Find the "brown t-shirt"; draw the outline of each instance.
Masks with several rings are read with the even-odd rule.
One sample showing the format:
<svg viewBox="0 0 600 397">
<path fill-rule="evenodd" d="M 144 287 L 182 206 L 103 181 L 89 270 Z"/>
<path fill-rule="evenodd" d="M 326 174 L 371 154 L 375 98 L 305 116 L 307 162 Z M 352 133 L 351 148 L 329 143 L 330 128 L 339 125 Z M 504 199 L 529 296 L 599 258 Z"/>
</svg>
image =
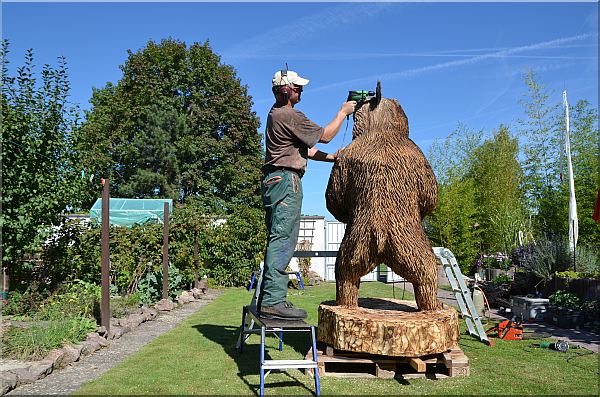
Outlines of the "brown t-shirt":
<svg viewBox="0 0 600 397">
<path fill-rule="evenodd" d="M 324 133 L 324 129 L 310 120 L 301 112 L 291 107 L 284 106 L 282 107 L 272 107 L 268 116 L 265 136 L 266 148 L 265 164 L 282 167 L 290 168 L 298 171 L 302 174 L 305 172 L 308 155 L 308 149 L 318 143 Z"/>
</svg>

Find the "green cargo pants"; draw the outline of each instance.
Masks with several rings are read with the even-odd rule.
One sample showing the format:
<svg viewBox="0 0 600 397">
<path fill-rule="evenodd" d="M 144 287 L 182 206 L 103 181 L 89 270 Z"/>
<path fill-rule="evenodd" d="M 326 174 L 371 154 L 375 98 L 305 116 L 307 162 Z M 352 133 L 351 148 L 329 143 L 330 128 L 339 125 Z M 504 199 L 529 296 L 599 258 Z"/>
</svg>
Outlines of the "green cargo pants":
<svg viewBox="0 0 600 397">
<path fill-rule="evenodd" d="M 266 212 L 265 221 L 268 235 L 263 270 L 263 278 L 258 302 L 259 306 L 271 306 L 286 300 L 289 277 L 286 270 L 296 248 L 300 224 L 301 208 L 303 196 L 302 186 L 299 174 L 293 171 L 277 169 L 265 172 L 262 182 L 262 200 Z"/>
</svg>

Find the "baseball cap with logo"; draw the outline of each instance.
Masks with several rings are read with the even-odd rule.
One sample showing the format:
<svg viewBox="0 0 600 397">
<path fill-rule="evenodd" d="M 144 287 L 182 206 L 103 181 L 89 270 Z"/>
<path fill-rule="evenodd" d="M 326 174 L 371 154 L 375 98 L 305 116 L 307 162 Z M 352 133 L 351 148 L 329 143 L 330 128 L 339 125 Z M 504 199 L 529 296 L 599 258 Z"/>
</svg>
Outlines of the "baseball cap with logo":
<svg viewBox="0 0 600 397">
<path fill-rule="evenodd" d="M 309 80 L 301 77 L 295 72 L 290 70 L 279 70 L 274 74 L 272 81 L 272 86 L 279 86 L 293 84 L 301 86 L 308 84 Z"/>
</svg>

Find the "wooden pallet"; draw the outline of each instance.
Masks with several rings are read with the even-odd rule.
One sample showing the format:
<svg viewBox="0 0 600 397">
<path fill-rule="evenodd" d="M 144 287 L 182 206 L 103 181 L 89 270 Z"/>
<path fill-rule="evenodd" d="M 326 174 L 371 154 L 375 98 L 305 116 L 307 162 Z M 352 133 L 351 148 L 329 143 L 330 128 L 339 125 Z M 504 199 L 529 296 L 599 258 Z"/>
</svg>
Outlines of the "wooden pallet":
<svg viewBox="0 0 600 397">
<path fill-rule="evenodd" d="M 401 378 L 405 379 L 422 378 L 438 379 L 447 377 L 462 376 L 469 376 L 469 359 L 458 346 L 446 352 L 418 357 L 395 357 L 340 351 L 329 346 L 321 346 L 317 351 L 319 375 L 324 376 L 350 378 Z M 305 374 L 313 375 L 313 369 L 306 369 Z M 312 358 L 312 349 L 308 352 L 307 357 Z"/>
</svg>

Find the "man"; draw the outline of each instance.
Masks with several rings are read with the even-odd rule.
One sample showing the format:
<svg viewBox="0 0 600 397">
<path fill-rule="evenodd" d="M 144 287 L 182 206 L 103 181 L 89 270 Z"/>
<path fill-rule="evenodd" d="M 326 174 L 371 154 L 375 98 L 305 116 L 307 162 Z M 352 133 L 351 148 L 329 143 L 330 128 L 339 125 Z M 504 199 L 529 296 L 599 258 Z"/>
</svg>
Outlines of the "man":
<svg viewBox="0 0 600 397">
<path fill-rule="evenodd" d="M 266 149 L 265 164 L 263 168 L 262 198 L 266 213 L 266 224 L 268 232 L 268 238 L 263 271 L 263 278 L 258 303 L 259 315 L 264 318 L 291 319 L 306 319 L 306 311 L 295 307 L 286 300 L 289 277 L 285 271 L 296 247 L 300 223 L 301 207 L 303 195 L 301 179 L 306 169 L 307 158 L 319 161 L 334 162 L 336 155 L 322 152 L 313 147 L 318 143 L 328 143 L 334 138 L 346 117 L 355 110 L 356 101 L 345 102 L 332 121 L 324 128 L 317 125 L 293 107 L 300 102 L 303 88 L 310 81 L 301 77 L 295 71 L 283 70 L 275 73 L 272 82 L 272 88 L 276 101 L 269 113 L 265 132 Z"/>
</svg>

